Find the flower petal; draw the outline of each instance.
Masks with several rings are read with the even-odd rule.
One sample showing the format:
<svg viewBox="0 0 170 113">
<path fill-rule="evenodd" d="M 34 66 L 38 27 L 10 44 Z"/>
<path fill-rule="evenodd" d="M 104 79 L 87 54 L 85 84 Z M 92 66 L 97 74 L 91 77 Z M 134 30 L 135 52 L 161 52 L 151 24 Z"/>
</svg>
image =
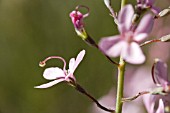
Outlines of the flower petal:
<svg viewBox="0 0 170 113">
<path fill-rule="evenodd" d="M 153 70 L 154 68 L 153 72 L 154 76 L 153 74 L 155 81 L 156 79 L 156 83 L 157 81 L 159 85 L 160 84 L 164 86 L 165 85 L 168 83 L 168 76 L 167 72 L 168 74 L 167 67 L 166 63 L 165 63 L 162 61 L 158 59 L 155 59 L 154 67 Z"/>
<path fill-rule="evenodd" d="M 75 58 L 71 58 L 69 62 L 69 70 L 73 70 L 73 68 L 75 64 L 76 60 L 75 62 Z"/>
<path fill-rule="evenodd" d="M 165 111 L 164 104 L 162 99 L 159 100 L 159 105 L 157 110 L 156 113 L 165 113 Z"/>
<path fill-rule="evenodd" d="M 150 33 L 153 27 L 154 20 L 151 14 L 148 14 L 144 16 L 140 22 L 135 32 L 135 34 L 144 33 Z"/>
<path fill-rule="evenodd" d="M 144 62 L 145 61 L 145 57 L 139 45 L 140 44 L 135 43 L 137 42 L 133 42 L 128 45 L 123 46 L 122 53 L 121 52 L 123 59 L 124 57 L 124 60 L 130 63 L 135 64 L 140 64 Z"/>
<path fill-rule="evenodd" d="M 134 41 L 140 42 L 144 40 L 148 35 L 147 33 L 141 33 L 135 36 L 134 37 Z"/>
<path fill-rule="evenodd" d="M 147 111 L 149 112 L 147 113 L 154 113 L 154 108 L 156 99 L 154 95 L 148 94 L 147 94 L 143 96 L 143 101 Z"/>
<path fill-rule="evenodd" d="M 119 23 L 118 26 L 120 32 L 123 33 L 130 30 L 130 29 L 132 22 L 132 18 L 134 14 L 134 10 L 132 6 L 133 5 L 127 5 L 123 7 L 119 13 L 118 18 Z"/>
<path fill-rule="evenodd" d="M 70 73 L 74 73 L 75 70 L 79 64 L 82 60 L 85 54 L 85 50 L 82 50 L 77 56 L 75 62 L 74 61 L 72 58 L 70 61 L 71 64 L 69 64 L 69 71 Z M 74 62 L 74 66 L 73 64 Z"/>
<path fill-rule="evenodd" d="M 63 81 L 65 81 L 65 79 L 63 78 L 59 79 L 58 79 L 45 84 L 43 84 L 39 86 L 35 86 L 34 88 L 48 88 Z"/>
<path fill-rule="evenodd" d="M 120 55 L 120 50 L 119 51 L 118 46 L 120 49 L 120 44 L 119 46 L 118 44 L 120 40 L 121 40 L 120 35 L 116 35 L 118 36 L 112 36 L 104 38 L 101 39 L 99 43 L 99 47 L 101 50 L 102 51 L 107 55 L 109 56 L 116 57 L 119 55 Z M 117 45 L 116 47 L 113 46 Z"/>
<path fill-rule="evenodd" d="M 70 17 L 74 26 L 76 29 L 80 29 L 83 28 L 83 14 L 78 11 L 73 11 L 70 13 Z"/>
<path fill-rule="evenodd" d="M 121 54 L 122 50 L 123 49 L 126 44 L 127 46 L 127 42 L 123 41 L 120 41 L 114 45 L 107 51 L 106 52 L 107 55 L 111 57 L 117 57 Z"/>
<path fill-rule="evenodd" d="M 63 70 L 57 67 L 53 67 L 45 69 L 44 74 L 43 72 L 43 77 L 48 80 L 53 80 L 61 77 L 65 77 L 67 75 L 65 75 Z"/>
</svg>

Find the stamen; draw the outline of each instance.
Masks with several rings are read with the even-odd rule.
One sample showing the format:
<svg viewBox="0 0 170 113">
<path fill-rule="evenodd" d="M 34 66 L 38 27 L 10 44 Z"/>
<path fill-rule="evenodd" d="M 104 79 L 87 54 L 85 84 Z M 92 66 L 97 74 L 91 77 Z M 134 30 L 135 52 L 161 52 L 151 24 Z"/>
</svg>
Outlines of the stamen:
<svg viewBox="0 0 170 113">
<path fill-rule="evenodd" d="M 89 16 L 90 9 L 86 6 L 82 5 L 78 5 L 75 9 L 76 13 L 80 8 L 83 8 L 87 9 L 87 13 L 83 15 L 84 18 L 88 16 Z"/>
<path fill-rule="evenodd" d="M 51 56 L 49 57 L 48 57 L 44 60 L 39 63 L 40 68 L 41 67 L 44 67 L 45 66 L 47 61 L 51 59 L 59 59 L 63 61 L 64 65 L 63 69 L 65 72 L 66 68 L 65 70 L 66 66 L 66 62 L 62 57 L 56 56 Z"/>
</svg>

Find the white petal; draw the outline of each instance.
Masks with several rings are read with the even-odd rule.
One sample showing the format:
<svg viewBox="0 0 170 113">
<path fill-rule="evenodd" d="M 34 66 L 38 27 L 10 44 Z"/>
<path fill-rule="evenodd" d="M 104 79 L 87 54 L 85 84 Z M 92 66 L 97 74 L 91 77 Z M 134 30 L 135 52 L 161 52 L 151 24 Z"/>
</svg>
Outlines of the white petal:
<svg viewBox="0 0 170 113">
<path fill-rule="evenodd" d="M 140 44 L 138 44 L 134 42 L 131 43 L 127 46 L 123 46 L 123 48 L 122 53 L 121 53 L 126 62 L 128 62 L 134 64 L 140 64 L 144 62 L 145 61 L 145 57 L 139 45 Z"/>
<path fill-rule="evenodd" d="M 85 54 L 85 50 L 83 50 L 77 55 L 76 60 L 74 64 L 75 65 L 71 65 L 74 67 L 69 67 L 69 69 L 70 73 L 74 73 L 75 70 L 79 64 L 82 60 Z M 69 65 L 71 66 L 70 63 Z"/>
<path fill-rule="evenodd" d="M 165 109 L 164 111 L 165 107 L 164 109 L 164 104 L 162 99 L 159 100 L 159 105 L 157 110 L 156 113 L 165 113 Z"/>
<path fill-rule="evenodd" d="M 147 111 L 149 112 L 147 113 L 154 113 L 155 100 L 155 96 L 153 95 L 147 94 L 143 96 L 143 101 Z"/>
<path fill-rule="evenodd" d="M 43 72 L 43 77 L 48 80 L 53 80 L 57 78 L 63 77 L 67 76 L 65 75 L 63 70 L 57 67 L 52 67 L 50 68 L 45 69 L 44 74 Z"/>
<path fill-rule="evenodd" d="M 73 70 L 73 68 L 75 64 L 76 60 L 75 62 L 75 58 L 71 58 L 69 62 L 69 70 Z"/>
<path fill-rule="evenodd" d="M 52 81 L 48 83 L 40 85 L 41 86 L 36 86 L 33 88 L 48 88 L 63 81 L 66 79 L 58 79 L 53 81 Z"/>
</svg>

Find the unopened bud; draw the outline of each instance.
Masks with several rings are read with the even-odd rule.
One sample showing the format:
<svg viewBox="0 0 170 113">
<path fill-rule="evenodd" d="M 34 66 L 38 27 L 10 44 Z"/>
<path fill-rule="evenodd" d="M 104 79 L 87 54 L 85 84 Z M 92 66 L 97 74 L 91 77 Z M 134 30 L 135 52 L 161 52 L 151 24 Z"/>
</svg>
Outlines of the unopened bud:
<svg viewBox="0 0 170 113">
<path fill-rule="evenodd" d="M 160 38 L 161 41 L 164 42 L 170 42 L 170 34 L 169 34 L 167 35 L 166 35 Z"/>
<path fill-rule="evenodd" d="M 158 13 L 160 14 L 156 15 L 155 19 L 156 18 L 163 17 L 169 14 L 170 14 L 170 7 L 166 9 L 165 9 Z"/>
<path fill-rule="evenodd" d="M 104 2 L 107 8 L 110 8 L 111 6 L 111 0 L 104 0 Z"/>
</svg>

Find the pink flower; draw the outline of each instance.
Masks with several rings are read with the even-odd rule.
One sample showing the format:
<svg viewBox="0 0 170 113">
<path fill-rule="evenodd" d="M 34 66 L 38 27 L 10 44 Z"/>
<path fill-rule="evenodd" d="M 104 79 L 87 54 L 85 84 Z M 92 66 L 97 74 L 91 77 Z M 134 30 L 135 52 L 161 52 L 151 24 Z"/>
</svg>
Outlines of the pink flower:
<svg viewBox="0 0 170 113">
<path fill-rule="evenodd" d="M 71 58 L 69 62 L 69 69 L 67 70 L 65 69 L 66 65 L 66 61 L 61 57 L 55 56 L 49 57 L 42 62 L 39 62 L 42 64 L 39 64 L 44 66 L 46 61 L 50 59 L 55 58 L 59 59 L 63 61 L 64 65 L 63 69 L 62 69 L 58 67 L 53 67 L 45 69 L 44 74 L 43 72 L 43 77 L 48 80 L 54 80 L 48 83 L 44 84 L 43 84 L 39 86 L 34 87 L 37 88 L 47 88 L 59 83 L 65 81 L 70 83 L 73 84 L 77 81 L 76 80 L 73 74 L 75 70 L 79 64 L 82 60 L 85 54 L 85 50 L 82 50 L 77 56 L 75 60 L 75 58 Z"/>
<path fill-rule="evenodd" d="M 70 17 L 75 28 L 76 29 L 80 30 L 84 28 L 83 20 L 84 18 L 83 14 L 78 11 L 73 11 L 70 13 Z"/>
<path fill-rule="evenodd" d="M 144 62 L 145 61 L 145 57 L 139 45 L 139 43 L 145 39 L 148 35 L 152 29 L 153 25 L 153 17 L 149 14 L 145 15 L 140 22 L 136 29 L 133 29 L 132 20 L 134 13 L 134 11 L 132 5 L 127 5 L 119 12 L 118 19 L 118 27 L 120 34 L 121 35 L 112 36 L 105 38 L 101 39 L 100 43 L 99 41 L 99 46 L 102 51 L 107 55 L 111 57 L 115 57 L 122 56 L 125 61 L 134 64 L 140 64 Z"/>
<path fill-rule="evenodd" d="M 156 101 L 157 99 L 155 95 L 154 95 L 146 94 L 148 95 L 144 95 L 143 98 L 144 104 L 146 108 L 146 109 L 148 112 L 149 113 L 165 113 L 164 108 L 165 110 L 163 100 L 161 99 L 160 98 L 158 104 L 159 102 L 159 104 L 156 110 L 155 111 Z"/>
<path fill-rule="evenodd" d="M 84 31 L 84 22 L 83 24 L 84 18 L 85 18 L 89 15 L 89 8 L 85 6 L 80 5 L 78 6 L 77 6 L 75 10 L 70 13 L 70 17 L 74 26 L 75 29 L 78 34 L 78 32 L 83 33 Z M 80 8 L 83 8 L 83 7 L 87 9 L 88 11 L 86 14 L 83 14 L 77 10 Z"/>
<path fill-rule="evenodd" d="M 154 14 L 158 14 L 160 11 L 160 9 L 154 6 L 154 4 L 155 0 L 137 0 L 137 7 L 139 10 L 143 10 L 150 9 Z"/>
<path fill-rule="evenodd" d="M 166 63 L 163 62 L 159 59 L 155 59 L 155 62 L 152 69 L 152 75 L 154 83 L 159 86 L 163 87 L 163 88 L 166 92 L 170 92 L 170 81 L 168 79 L 168 72 Z"/>
</svg>

